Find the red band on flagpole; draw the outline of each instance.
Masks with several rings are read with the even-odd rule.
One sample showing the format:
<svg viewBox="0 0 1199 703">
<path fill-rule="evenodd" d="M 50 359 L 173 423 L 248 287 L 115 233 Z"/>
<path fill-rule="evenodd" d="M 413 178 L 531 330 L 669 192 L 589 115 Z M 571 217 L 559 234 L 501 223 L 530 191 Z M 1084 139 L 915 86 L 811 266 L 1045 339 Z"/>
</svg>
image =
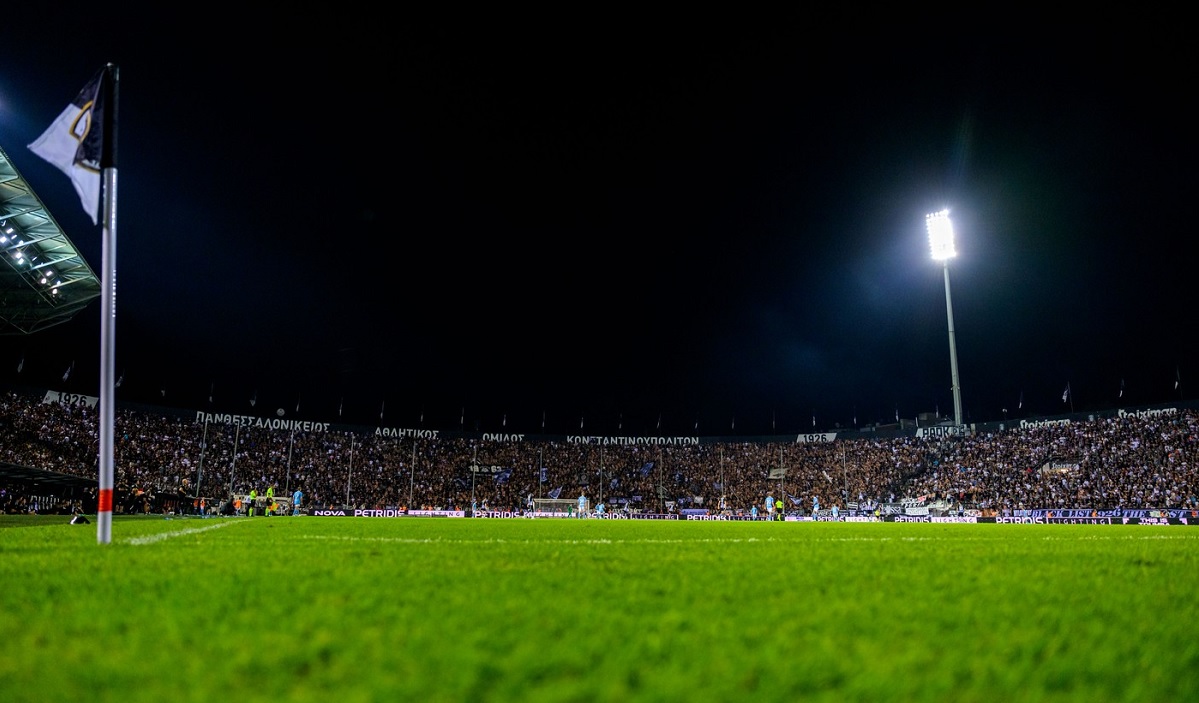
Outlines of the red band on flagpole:
<svg viewBox="0 0 1199 703">
<path fill-rule="evenodd" d="M 98 509 L 98 513 L 112 513 L 112 489 L 102 489 L 99 494 Z"/>
</svg>

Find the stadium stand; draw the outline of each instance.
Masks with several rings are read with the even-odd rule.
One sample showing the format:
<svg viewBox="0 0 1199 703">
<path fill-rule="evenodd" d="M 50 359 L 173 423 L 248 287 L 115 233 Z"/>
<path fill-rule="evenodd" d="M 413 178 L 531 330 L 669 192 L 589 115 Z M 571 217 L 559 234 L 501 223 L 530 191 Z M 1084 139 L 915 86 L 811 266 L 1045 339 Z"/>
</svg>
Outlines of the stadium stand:
<svg viewBox="0 0 1199 703">
<path fill-rule="evenodd" d="M 953 514 L 1002 515 L 1026 509 L 1199 509 L 1196 455 L 1199 411 L 1182 404 L 1108 414 L 973 427 L 963 434 L 899 432 L 889 436 L 777 437 L 745 441 L 699 438 L 496 437 L 471 433 L 396 432 L 237 416 L 212 416 L 166 408 L 118 407 L 115 420 L 115 513 L 196 513 L 200 499 L 215 513 L 237 496 L 272 485 L 285 497 L 300 486 L 314 508 L 399 510 L 467 510 L 473 501 L 497 511 L 518 512 L 556 488 L 565 496 L 584 494 L 619 511 L 746 513 L 769 493 L 784 499 L 789 514 L 809 514 L 815 498 L 824 517 L 837 505 L 837 515 Z M 64 403 L 54 392 L 22 393 L 7 391 L 0 404 L 0 510 L 6 512 L 95 511 L 98 452 L 97 410 L 86 398 Z"/>
</svg>

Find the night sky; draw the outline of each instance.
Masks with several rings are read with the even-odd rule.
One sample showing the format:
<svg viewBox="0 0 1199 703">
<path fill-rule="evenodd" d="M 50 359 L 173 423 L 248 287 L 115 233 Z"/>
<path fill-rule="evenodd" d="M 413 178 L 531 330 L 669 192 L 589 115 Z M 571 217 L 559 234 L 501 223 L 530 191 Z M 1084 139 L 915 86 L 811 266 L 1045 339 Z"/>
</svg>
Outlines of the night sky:
<svg viewBox="0 0 1199 703">
<path fill-rule="evenodd" d="M 466 18 L 289 12 L 285 19 L 122 15 L 120 10 L 55 17 L 57 31 L 37 27 L 39 9 L 0 26 L 0 145 L 98 273 L 101 231 L 85 216 L 67 178 L 26 148 L 107 61 L 120 67 L 117 348 L 118 399 L 200 409 L 372 425 L 527 433 L 761 435 L 847 428 L 953 410 L 944 274 L 929 252 L 925 215 L 948 207 L 959 253 L 949 266 L 964 420 L 977 422 L 1188 399 L 1199 385 L 1195 340 L 1193 214 L 1197 142 L 1191 101 L 1197 44 L 1173 29 L 1042 27 L 1037 35 L 881 28 L 794 13 L 753 17 L 491 15 Z M 67 324 L 27 337 L 0 337 L 0 381 L 72 392 L 98 393 L 100 300 Z"/>
</svg>

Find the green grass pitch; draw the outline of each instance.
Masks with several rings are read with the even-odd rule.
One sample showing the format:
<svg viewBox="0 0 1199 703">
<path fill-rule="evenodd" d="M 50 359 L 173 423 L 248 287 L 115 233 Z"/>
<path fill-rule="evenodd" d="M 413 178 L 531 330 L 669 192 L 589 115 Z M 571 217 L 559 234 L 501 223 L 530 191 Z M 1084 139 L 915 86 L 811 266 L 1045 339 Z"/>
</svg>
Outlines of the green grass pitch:
<svg viewBox="0 0 1199 703">
<path fill-rule="evenodd" d="M 97 545 L 95 525 L 69 525 L 69 517 L 0 517 L 0 700 L 9 701 L 487 701 L 1104 701 L 1195 700 L 1199 690 L 1199 530 L 1177 526 L 861 524 L 303 517 L 176 519 L 115 517 L 111 544 Z"/>
</svg>

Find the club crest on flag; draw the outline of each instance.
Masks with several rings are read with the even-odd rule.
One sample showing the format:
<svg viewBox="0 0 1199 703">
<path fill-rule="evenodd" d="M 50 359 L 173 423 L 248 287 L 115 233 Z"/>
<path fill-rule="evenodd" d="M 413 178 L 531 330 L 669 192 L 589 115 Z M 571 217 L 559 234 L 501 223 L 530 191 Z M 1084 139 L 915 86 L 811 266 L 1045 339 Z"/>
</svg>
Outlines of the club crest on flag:
<svg viewBox="0 0 1199 703">
<path fill-rule="evenodd" d="M 105 120 L 108 119 L 105 93 L 106 81 L 111 80 L 108 68 L 101 68 L 38 139 L 28 146 L 35 154 L 55 166 L 70 178 L 84 209 L 95 224 L 99 224 L 101 181 L 101 172 L 103 168 Z"/>
</svg>

